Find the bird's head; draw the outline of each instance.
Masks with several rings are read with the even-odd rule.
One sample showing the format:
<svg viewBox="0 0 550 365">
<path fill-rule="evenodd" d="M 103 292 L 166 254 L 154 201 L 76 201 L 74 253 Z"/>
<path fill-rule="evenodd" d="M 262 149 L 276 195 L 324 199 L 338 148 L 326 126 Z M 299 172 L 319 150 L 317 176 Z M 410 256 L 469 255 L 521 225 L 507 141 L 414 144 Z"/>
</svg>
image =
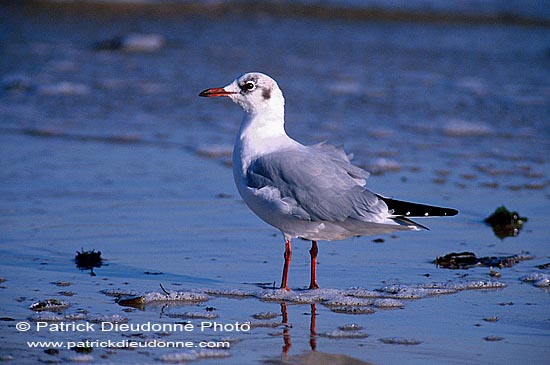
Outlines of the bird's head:
<svg viewBox="0 0 550 365">
<path fill-rule="evenodd" d="M 256 72 L 247 73 L 239 77 L 227 86 L 220 88 L 212 88 L 202 91 L 198 96 L 207 97 L 214 97 L 223 96 L 228 97 L 233 101 L 238 104 L 248 113 L 255 113 L 270 109 L 277 111 L 284 109 L 284 99 L 282 93 L 275 80 L 264 74 Z"/>
</svg>

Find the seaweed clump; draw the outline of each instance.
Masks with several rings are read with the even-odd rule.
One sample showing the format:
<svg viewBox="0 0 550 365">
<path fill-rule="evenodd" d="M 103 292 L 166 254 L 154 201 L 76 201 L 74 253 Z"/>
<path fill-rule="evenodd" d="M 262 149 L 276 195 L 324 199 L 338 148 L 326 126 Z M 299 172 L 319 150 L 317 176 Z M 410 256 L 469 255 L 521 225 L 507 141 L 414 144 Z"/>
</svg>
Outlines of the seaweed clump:
<svg viewBox="0 0 550 365">
<path fill-rule="evenodd" d="M 533 259 L 531 255 L 525 254 L 521 254 L 509 256 L 495 257 L 497 256 L 487 257 L 477 257 L 473 252 L 464 252 L 456 253 L 454 252 L 437 258 L 432 262 L 439 267 L 451 269 L 466 269 L 474 267 L 499 267 L 497 268 L 512 267 L 521 261 Z"/>
<path fill-rule="evenodd" d="M 74 261 L 78 269 L 83 270 L 90 270 L 90 276 L 97 276 L 94 272 L 94 268 L 100 268 L 103 264 L 103 260 L 101 256 L 101 251 L 95 251 L 94 249 L 86 251 L 85 252 L 83 248 L 80 252 L 77 251 Z"/>
<path fill-rule="evenodd" d="M 499 238 L 503 239 L 506 237 L 510 237 L 517 236 L 522 228 L 524 223 L 529 220 L 525 217 L 521 217 L 518 212 L 511 212 L 504 206 L 500 206 L 488 217 L 483 221 L 488 225 L 492 226 L 494 234 Z"/>
<path fill-rule="evenodd" d="M 48 299 L 40 301 L 34 303 L 29 306 L 29 310 L 30 309 L 34 311 L 56 311 L 67 308 L 70 304 L 66 301 L 54 299 Z"/>
</svg>

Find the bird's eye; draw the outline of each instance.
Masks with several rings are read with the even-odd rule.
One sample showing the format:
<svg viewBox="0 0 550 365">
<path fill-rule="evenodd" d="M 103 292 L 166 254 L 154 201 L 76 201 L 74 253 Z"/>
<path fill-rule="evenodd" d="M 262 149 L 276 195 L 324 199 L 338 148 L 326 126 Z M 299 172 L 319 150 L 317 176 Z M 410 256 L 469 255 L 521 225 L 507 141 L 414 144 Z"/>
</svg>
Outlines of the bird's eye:
<svg viewBox="0 0 550 365">
<path fill-rule="evenodd" d="M 254 82 L 250 81 L 248 81 L 242 85 L 242 89 L 246 91 L 250 91 L 254 89 L 256 86 Z"/>
</svg>

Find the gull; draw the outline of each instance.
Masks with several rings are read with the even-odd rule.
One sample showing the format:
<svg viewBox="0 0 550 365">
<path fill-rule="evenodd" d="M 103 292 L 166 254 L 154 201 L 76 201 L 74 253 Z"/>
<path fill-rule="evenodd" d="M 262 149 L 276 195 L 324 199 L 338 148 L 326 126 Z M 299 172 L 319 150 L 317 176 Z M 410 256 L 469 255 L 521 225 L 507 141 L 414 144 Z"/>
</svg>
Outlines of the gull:
<svg viewBox="0 0 550 365">
<path fill-rule="evenodd" d="M 311 261 L 309 290 L 319 288 L 316 275 L 318 249 L 317 240 L 341 240 L 351 237 L 389 233 L 395 231 L 429 229 L 409 219 L 417 217 L 453 216 L 459 213 L 454 209 L 407 202 L 385 197 L 366 188 L 366 183 L 369 173 L 351 163 L 350 158 L 342 148 L 323 143 L 308 146 L 301 144 L 287 135 L 285 128 L 284 107 L 285 101 L 281 90 L 275 80 L 263 73 L 251 72 L 239 77 L 225 87 L 209 88 L 198 94 L 203 97 L 227 97 L 242 107 L 245 113 L 238 132 L 234 146 L 232 164 L 235 183 L 240 195 L 249 208 L 264 221 L 280 230 L 284 236 L 285 244 L 283 273 L 280 288 L 289 291 L 288 274 L 292 254 L 291 239 L 300 238 L 311 241 L 310 257 Z"/>
</svg>

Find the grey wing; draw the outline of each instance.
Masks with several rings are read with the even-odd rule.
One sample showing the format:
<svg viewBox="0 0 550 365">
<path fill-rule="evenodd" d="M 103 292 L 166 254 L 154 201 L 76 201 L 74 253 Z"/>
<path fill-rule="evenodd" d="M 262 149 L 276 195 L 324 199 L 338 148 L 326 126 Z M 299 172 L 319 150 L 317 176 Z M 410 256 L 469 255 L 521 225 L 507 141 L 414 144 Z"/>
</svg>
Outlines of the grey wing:
<svg viewBox="0 0 550 365">
<path fill-rule="evenodd" d="M 328 158 L 332 160 L 343 167 L 349 175 L 357 179 L 361 179 L 360 184 L 364 186 L 366 184 L 366 180 L 371 174 L 365 170 L 353 165 L 352 165 L 350 161 L 353 155 L 348 155 L 341 146 L 337 147 L 323 142 L 309 147 L 314 150 L 316 149 L 325 154 L 327 159 Z"/>
<path fill-rule="evenodd" d="M 262 156 L 253 161 L 247 170 L 247 182 L 249 187 L 257 189 L 276 189 L 281 200 L 286 204 L 294 205 L 292 210 L 299 218 L 317 221 L 342 222 L 350 218 L 365 221 L 376 222 L 386 219 L 388 210 L 387 205 L 373 193 L 364 187 L 368 173 L 350 163 L 348 158 L 343 151 L 327 145 L 316 145 L 299 149 L 282 150 Z"/>
</svg>

